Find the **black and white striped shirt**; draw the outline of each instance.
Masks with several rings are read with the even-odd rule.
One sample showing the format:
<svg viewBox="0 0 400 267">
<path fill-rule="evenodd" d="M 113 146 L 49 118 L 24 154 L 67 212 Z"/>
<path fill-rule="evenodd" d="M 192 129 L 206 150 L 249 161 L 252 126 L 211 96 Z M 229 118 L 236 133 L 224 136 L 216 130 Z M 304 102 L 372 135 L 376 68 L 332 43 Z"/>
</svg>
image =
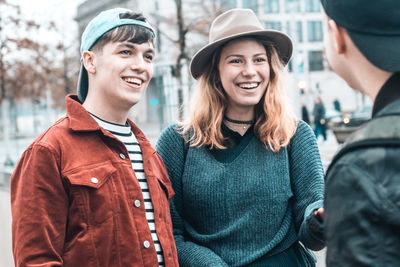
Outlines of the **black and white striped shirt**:
<svg viewBox="0 0 400 267">
<path fill-rule="evenodd" d="M 154 216 L 154 211 L 152 203 L 148 185 L 144 171 L 143 163 L 143 159 L 141 149 L 136 137 L 131 130 L 129 123 L 127 121 L 126 125 L 121 125 L 108 122 L 101 119 L 92 114 L 91 115 L 101 127 L 111 133 L 122 142 L 124 143 L 127 149 L 130 158 L 132 163 L 132 167 L 139 182 L 142 192 L 145 205 L 146 217 L 157 254 L 158 261 L 160 267 L 164 265 L 164 261 L 162 249 L 156 232 Z"/>
</svg>

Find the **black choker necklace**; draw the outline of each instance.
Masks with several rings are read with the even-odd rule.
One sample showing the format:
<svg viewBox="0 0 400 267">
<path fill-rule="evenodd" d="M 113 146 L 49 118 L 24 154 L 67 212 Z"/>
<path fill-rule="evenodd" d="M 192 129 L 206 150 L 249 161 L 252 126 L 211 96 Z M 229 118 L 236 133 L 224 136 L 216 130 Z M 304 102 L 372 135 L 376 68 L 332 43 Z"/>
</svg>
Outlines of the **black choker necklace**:
<svg viewBox="0 0 400 267">
<path fill-rule="evenodd" d="M 254 124 L 255 122 L 255 120 L 246 120 L 248 121 L 237 120 L 231 119 L 226 116 L 224 116 L 224 119 L 229 122 L 239 124 Z"/>
</svg>

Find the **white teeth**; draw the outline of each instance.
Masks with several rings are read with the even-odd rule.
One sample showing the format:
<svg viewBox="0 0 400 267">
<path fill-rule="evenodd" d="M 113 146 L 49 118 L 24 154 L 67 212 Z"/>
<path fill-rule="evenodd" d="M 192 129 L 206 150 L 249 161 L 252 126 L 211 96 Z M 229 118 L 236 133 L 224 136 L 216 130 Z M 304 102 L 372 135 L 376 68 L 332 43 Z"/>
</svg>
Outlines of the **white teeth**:
<svg viewBox="0 0 400 267">
<path fill-rule="evenodd" d="M 142 80 L 137 78 L 125 77 L 124 80 L 129 83 L 134 83 L 132 84 L 140 85 L 142 84 Z"/>
<path fill-rule="evenodd" d="M 257 87 L 258 85 L 258 83 L 254 82 L 252 83 L 241 83 L 237 84 L 240 85 L 238 86 L 244 89 L 252 89 Z"/>
</svg>

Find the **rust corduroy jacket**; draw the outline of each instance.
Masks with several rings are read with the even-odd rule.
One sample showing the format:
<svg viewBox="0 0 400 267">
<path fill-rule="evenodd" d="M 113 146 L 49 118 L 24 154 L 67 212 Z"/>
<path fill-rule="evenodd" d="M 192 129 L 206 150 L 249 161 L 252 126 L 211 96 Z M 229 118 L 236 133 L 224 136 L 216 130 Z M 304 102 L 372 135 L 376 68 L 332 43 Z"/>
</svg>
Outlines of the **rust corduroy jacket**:
<svg viewBox="0 0 400 267">
<path fill-rule="evenodd" d="M 158 266 L 157 256 L 146 218 L 141 188 L 136 178 L 125 146 L 111 134 L 100 127 L 77 100 L 76 96 L 67 96 L 67 116 L 59 120 L 31 144 L 23 154 L 11 178 L 11 188 L 13 251 L 16 266 L 142 266 Z M 142 150 L 144 167 L 154 208 L 156 230 L 162 247 L 166 266 L 178 266 L 176 250 L 172 230 L 169 207 L 169 199 L 174 195 L 164 164 L 143 134 L 134 124 L 130 122 Z M 134 204 L 135 200 L 140 200 L 141 205 L 137 208 Z M 144 241 L 149 241 L 151 245 L 147 249 Z"/>
</svg>

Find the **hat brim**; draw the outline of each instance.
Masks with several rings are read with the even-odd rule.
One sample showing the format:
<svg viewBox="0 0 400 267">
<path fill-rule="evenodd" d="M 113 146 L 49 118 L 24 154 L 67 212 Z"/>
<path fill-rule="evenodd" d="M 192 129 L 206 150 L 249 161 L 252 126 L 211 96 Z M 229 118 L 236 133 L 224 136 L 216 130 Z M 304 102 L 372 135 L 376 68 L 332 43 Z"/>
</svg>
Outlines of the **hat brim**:
<svg viewBox="0 0 400 267">
<path fill-rule="evenodd" d="M 350 36 L 352 40 L 356 45 L 361 52 L 372 64 L 381 69 L 386 71 L 393 72 L 400 72 L 400 36 L 374 35 L 369 34 L 365 34 L 346 29 Z"/>
<path fill-rule="evenodd" d="M 252 36 L 256 36 L 261 37 L 274 43 L 277 49 L 282 62 L 286 65 L 290 59 L 292 54 L 293 48 L 292 42 L 290 38 L 286 35 L 281 32 L 272 30 L 259 30 L 257 31 L 251 31 L 226 37 L 218 40 L 205 46 L 196 53 L 193 57 L 190 63 L 190 69 L 192 76 L 196 79 L 198 79 L 204 71 L 206 66 L 211 62 L 212 55 L 216 49 L 220 46 L 233 39 L 241 37 Z"/>
<path fill-rule="evenodd" d="M 82 62 L 81 65 L 78 79 L 77 86 L 77 94 L 79 99 L 82 103 L 85 101 L 88 91 L 88 75 L 86 70 Z"/>
</svg>

